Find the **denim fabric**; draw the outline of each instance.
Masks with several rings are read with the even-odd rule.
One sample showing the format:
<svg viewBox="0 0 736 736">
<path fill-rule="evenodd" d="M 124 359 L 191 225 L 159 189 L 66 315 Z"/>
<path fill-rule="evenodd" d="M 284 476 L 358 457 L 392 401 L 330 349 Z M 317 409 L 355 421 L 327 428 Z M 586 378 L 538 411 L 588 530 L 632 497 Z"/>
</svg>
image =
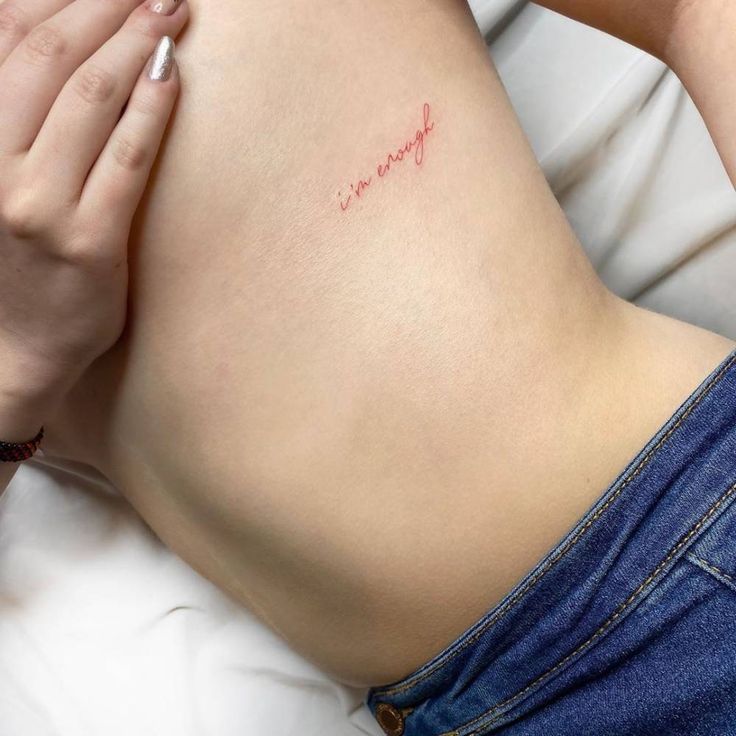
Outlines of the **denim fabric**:
<svg viewBox="0 0 736 736">
<path fill-rule="evenodd" d="M 570 532 L 500 603 L 432 660 L 400 682 L 369 690 L 366 702 L 372 713 L 391 711 L 383 729 L 395 736 L 480 736 L 491 733 L 518 736 L 728 736 L 736 733 L 736 506 L 732 503 L 736 495 L 736 352 L 706 380 Z"/>
</svg>

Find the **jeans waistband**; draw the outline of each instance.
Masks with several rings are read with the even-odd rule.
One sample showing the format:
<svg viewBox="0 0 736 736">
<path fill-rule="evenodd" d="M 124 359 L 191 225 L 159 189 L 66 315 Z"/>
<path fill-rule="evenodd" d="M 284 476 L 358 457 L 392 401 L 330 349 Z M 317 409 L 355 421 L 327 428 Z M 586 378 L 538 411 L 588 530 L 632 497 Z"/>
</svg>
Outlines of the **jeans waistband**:
<svg viewBox="0 0 736 736">
<path fill-rule="evenodd" d="M 371 689 L 365 702 L 381 723 L 381 709 L 390 711 L 390 723 L 404 736 L 472 736 L 497 721 L 579 658 L 618 625 L 730 503 L 736 494 L 736 351 L 708 377 L 560 543 L 498 604 L 437 656 L 402 681 Z"/>
</svg>

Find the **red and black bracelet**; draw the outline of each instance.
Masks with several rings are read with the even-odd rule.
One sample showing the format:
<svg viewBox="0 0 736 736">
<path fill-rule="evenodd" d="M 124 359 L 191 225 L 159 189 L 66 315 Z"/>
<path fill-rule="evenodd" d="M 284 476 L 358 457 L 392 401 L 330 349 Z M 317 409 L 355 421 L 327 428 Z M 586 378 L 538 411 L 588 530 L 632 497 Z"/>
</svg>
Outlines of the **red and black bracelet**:
<svg viewBox="0 0 736 736">
<path fill-rule="evenodd" d="M 34 455 L 43 437 L 44 429 L 42 426 L 37 435 L 32 439 L 28 441 L 19 443 L 11 443 L 0 441 L 0 462 L 21 462 L 28 459 Z"/>
</svg>

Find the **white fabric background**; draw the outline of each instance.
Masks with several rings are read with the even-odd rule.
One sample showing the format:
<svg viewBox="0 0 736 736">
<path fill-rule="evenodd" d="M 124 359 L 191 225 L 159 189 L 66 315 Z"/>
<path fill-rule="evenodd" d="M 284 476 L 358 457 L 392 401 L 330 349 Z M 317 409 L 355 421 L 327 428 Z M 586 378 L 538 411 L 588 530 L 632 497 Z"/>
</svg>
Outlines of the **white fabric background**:
<svg viewBox="0 0 736 736">
<path fill-rule="evenodd" d="M 88 470 L 41 457 L 24 466 L 0 502 L 0 736 L 349 736 L 381 733 L 362 703 L 363 692 L 336 685 L 294 653 L 282 641 L 167 551 L 105 482 Z M 514 0 L 476 0 L 471 3 L 509 93 L 550 182 L 602 276 L 616 291 L 646 306 L 692 321 L 736 338 L 736 198 L 702 122 L 675 77 L 658 62 L 624 44 L 534 6 Z"/>
</svg>

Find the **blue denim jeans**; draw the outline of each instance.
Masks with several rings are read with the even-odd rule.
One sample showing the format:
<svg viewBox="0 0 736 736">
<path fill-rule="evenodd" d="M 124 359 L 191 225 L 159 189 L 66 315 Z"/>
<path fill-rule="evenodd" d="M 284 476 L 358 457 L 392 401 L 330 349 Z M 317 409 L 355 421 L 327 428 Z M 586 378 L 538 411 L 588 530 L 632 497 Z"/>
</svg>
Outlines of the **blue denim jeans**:
<svg viewBox="0 0 736 736">
<path fill-rule="evenodd" d="M 511 736 L 728 736 L 736 733 L 736 504 L 736 352 L 706 380 L 570 532 L 502 601 L 434 658 L 400 682 L 370 689 L 366 703 L 386 733 L 392 736 L 480 736 L 499 733 Z"/>
</svg>

